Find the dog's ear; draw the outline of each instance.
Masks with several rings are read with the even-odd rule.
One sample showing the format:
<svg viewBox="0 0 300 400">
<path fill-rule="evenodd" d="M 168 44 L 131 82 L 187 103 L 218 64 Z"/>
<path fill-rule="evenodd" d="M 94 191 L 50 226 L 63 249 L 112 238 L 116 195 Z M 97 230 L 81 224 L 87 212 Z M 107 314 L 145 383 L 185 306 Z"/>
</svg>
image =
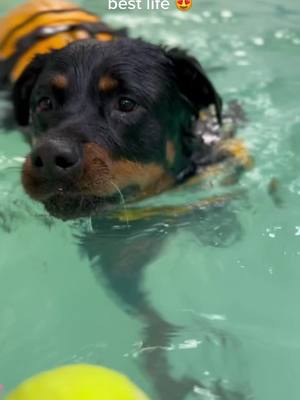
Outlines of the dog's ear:
<svg viewBox="0 0 300 400">
<path fill-rule="evenodd" d="M 29 124 L 30 100 L 31 94 L 38 77 L 43 69 L 46 61 L 49 55 L 37 55 L 34 59 L 26 69 L 15 83 L 12 94 L 12 99 L 14 107 L 15 117 L 19 125 L 23 126 L 27 126 Z"/>
<path fill-rule="evenodd" d="M 177 85 L 183 97 L 192 107 L 195 111 L 196 115 L 202 109 L 209 107 L 211 105 L 215 105 L 216 115 L 220 124 L 222 120 L 222 100 L 200 64 L 194 57 L 190 56 L 184 51 L 177 48 L 166 50 L 167 57 L 172 61 Z"/>
</svg>

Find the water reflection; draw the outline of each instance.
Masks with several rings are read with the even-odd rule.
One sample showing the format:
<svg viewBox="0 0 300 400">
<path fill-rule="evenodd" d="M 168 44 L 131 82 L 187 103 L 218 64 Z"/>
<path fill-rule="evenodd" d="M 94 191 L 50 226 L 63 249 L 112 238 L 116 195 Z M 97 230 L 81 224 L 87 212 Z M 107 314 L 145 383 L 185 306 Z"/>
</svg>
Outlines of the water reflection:
<svg viewBox="0 0 300 400">
<path fill-rule="evenodd" d="M 243 232 L 237 217 L 227 199 L 218 198 L 210 203 L 200 203 L 206 206 L 164 207 L 153 209 L 137 209 L 128 211 L 127 218 L 122 213 L 92 220 L 91 230 L 83 234 L 78 238 L 82 253 L 88 254 L 94 273 L 102 286 L 104 281 L 109 291 L 128 312 L 133 314 L 144 322 L 144 331 L 140 351 L 143 355 L 142 359 L 144 368 L 153 381 L 157 395 L 163 400 L 169 399 L 182 400 L 189 394 L 194 393 L 198 398 L 205 393 L 225 399 L 247 399 L 247 395 L 243 393 L 234 393 L 223 387 L 222 380 L 216 377 L 213 387 L 208 389 L 202 381 L 188 376 L 181 379 L 173 378 L 166 352 L 180 328 L 171 324 L 163 318 L 159 311 L 153 307 L 142 285 L 144 273 L 148 265 L 159 257 L 166 243 L 182 229 L 192 232 L 200 246 L 223 247 L 230 246 L 241 239 Z M 222 345 L 227 345 L 227 341 L 224 337 L 219 340 Z"/>
</svg>

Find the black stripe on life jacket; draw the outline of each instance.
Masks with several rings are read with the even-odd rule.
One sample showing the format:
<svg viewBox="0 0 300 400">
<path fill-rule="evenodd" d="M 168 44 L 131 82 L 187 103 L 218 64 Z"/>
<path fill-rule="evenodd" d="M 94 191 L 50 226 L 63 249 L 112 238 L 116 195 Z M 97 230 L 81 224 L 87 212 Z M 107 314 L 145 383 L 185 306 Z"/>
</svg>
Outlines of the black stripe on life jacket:
<svg viewBox="0 0 300 400">
<path fill-rule="evenodd" d="M 9 84 L 9 76 L 19 58 L 30 49 L 33 45 L 39 41 L 56 35 L 63 32 L 70 32 L 78 30 L 83 30 L 89 33 L 90 37 L 94 37 L 98 34 L 105 33 L 110 34 L 116 38 L 126 36 L 126 29 L 114 30 L 110 28 L 103 22 L 97 22 L 93 23 L 87 23 L 67 25 L 47 26 L 37 29 L 26 36 L 19 40 L 16 46 L 17 47 L 16 51 L 12 56 L 5 60 L 0 61 L 0 88 L 2 88 Z"/>
<path fill-rule="evenodd" d="M 96 18 L 96 15 L 80 8 L 72 8 L 68 9 L 48 10 L 41 11 L 31 16 L 21 23 L 9 31 L 7 33 L 0 44 L 0 52 L 4 48 L 7 43 L 7 42 L 11 36 L 19 30 L 23 28 L 27 25 L 31 23 L 36 19 L 43 15 L 50 14 L 59 14 L 66 13 L 79 12 L 83 12 L 87 14 L 88 15 L 95 16 Z"/>
</svg>

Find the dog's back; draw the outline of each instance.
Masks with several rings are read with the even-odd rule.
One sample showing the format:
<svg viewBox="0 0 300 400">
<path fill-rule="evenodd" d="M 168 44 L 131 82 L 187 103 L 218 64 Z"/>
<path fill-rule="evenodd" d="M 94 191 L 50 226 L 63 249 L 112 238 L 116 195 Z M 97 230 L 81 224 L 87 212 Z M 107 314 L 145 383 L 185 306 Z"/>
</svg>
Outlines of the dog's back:
<svg viewBox="0 0 300 400">
<path fill-rule="evenodd" d="M 31 0 L 16 8 L 0 21 L 1 26 L 0 39 L 0 85 L 3 86 L 16 81 L 32 60 L 38 54 L 44 54 L 54 50 L 60 49 L 75 41 L 90 38 L 95 38 L 101 41 L 108 41 L 112 40 L 119 35 L 120 31 L 114 31 L 101 21 L 100 17 L 64 0 Z"/>
</svg>

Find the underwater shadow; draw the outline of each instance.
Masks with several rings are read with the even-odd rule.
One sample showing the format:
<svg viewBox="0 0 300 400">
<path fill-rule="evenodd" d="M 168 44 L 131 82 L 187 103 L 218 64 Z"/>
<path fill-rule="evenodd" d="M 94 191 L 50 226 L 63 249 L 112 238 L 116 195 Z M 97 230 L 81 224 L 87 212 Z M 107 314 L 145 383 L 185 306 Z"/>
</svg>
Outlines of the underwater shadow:
<svg viewBox="0 0 300 400">
<path fill-rule="evenodd" d="M 143 278 L 147 265 L 151 264 L 159 256 L 165 245 L 180 230 L 184 229 L 193 233 L 199 242 L 200 246 L 208 246 L 218 248 L 231 246 L 242 238 L 243 232 L 241 225 L 227 198 L 218 198 L 211 202 L 201 202 L 197 205 L 178 207 L 165 207 L 150 209 L 135 208 L 119 214 L 109 215 L 105 218 L 92 218 L 92 231 L 84 234 L 78 238 L 81 250 L 90 260 L 94 272 L 101 285 L 105 284 L 110 293 L 128 313 L 133 314 L 144 322 L 143 346 L 164 349 L 169 345 L 172 338 L 180 328 L 171 324 L 160 315 L 159 311 L 154 309 L 148 300 L 142 286 Z M 166 355 L 166 351 L 143 352 L 143 367 L 151 377 L 157 396 L 158 400 L 183 400 L 198 387 L 208 392 L 206 387 L 199 381 L 186 377 L 180 380 L 173 379 Z M 223 388 L 220 382 L 216 382 L 213 390 L 209 389 L 212 397 L 227 400 L 242 400 L 249 399 L 249 393 L 231 392 Z"/>
</svg>

